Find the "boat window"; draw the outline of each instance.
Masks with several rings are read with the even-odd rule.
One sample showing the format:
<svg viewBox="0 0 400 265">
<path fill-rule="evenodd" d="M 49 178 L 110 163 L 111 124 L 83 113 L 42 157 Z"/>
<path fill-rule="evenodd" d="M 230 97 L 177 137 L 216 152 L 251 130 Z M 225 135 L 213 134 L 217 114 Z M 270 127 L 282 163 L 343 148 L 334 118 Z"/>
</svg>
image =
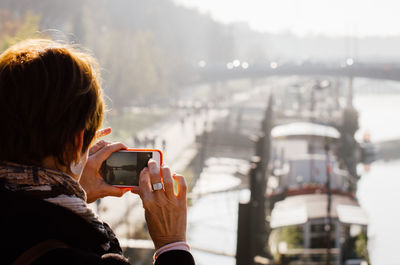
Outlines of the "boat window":
<svg viewBox="0 0 400 265">
<path fill-rule="evenodd" d="M 327 248 L 328 246 L 331 248 L 335 247 L 335 226 L 333 225 L 331 226 L 331 230 L 329 233 L 327 230 L 328 227 L 323 223 L 319 223 L 321 224 L 311 224 L 310 243 L 310 248 L 318 249 L 323 248 Z M 329 237 L 329 242 L 328 239 L 328 235 Z"/>
<path fill-rule="evenodd" d="M 367 238 L 366 227 L 361 225 L 353 224 L 343 224 L 341 231 L 341 237 L 340 241 L 341 243 L 342 257 L 342 261 L 345 262 L 346 260 L 357 259 L 361 259 L 368 260 L 367 242 Z"/>
<path fill-rule="evenodd" d="M 325 161 L 319 160 L 295 160 L 290 162 L 290 178 L 289 185 L 292 187 L 296 187 L 314 183 L 321 184 L 326 184 L 326 170 Z"/>
<path fill-rule="evenodd" d="M 286 254 L 290 252 L 294 249 L 304 249 L 304 231 L 303 226 L 288 226 L 286 227 L 277 228 L 272 230 L 269 240 L 270 250 L 272 255 L 276 258 L 283 254 Z"/>
<path fill-rule="evenodd" d="M 273 230 L 272 234 L 273 242 L 270 242 L 277 246 L 281 245 L 286 245 L 288 250 L 289 249 L 298 248 L 303 248 L 304 243 L 303 238 L 304 240 L 303 231 L 304 231 L 303 226 L 286 226 L 288 227 L 284 227 L 278 228 Z M 281 244 L 284 243 L 286 244 Z"/>
</svg>

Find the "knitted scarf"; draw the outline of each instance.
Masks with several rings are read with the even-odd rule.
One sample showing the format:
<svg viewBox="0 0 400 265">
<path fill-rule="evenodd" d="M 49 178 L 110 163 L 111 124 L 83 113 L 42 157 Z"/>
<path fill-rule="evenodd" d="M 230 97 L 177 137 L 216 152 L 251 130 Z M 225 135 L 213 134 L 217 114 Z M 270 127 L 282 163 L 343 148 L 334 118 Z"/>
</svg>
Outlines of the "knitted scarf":
<svg viewBox="0 0 400 265">
<path fill-rule="evenodd" d="M 29 166 L 6 162 L 0 163 L 0 179 L 3 184 L 5 189 L 12 191 L 18 191 L 46 201 L 69 209 L 84 218 L 108 238 L 113 241 L 115 240 L 115 235 L 107 225 L 101 221 L 98 217 L 88 206 L 86 202 L 86 193 L 78 182 L 70 176 L 60 171 L 48 169 L 36 166 Z M 102 245 L 103 250 L 106 252 L 110 250 L 110 241 Z"/>
</svg>

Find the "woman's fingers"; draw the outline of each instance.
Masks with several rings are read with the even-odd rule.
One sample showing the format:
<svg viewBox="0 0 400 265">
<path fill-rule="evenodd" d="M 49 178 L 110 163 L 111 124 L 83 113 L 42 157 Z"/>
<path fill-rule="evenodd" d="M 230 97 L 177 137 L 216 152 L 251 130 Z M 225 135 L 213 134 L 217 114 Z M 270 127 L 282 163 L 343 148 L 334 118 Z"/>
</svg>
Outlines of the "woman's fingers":
<svg viewBox="0 0 400 265">
<path fill-rule="evenodd" d="M 140 175 L 139 186 L 132 189 L 132 193 L 139 193 L 142 200 L 145 211 L 145 218 L 150 235 L 157 249 L 170 243 L 177 242 L 186 241 L 186 222 L 187 218 L 186 191 L 186 183 L 183 176 L 177 175 L 173 177 L 178 183 L 178 192 L 176 200 L 173 188 L 173 181 L 170 170 L 166 165 L 160 169 L 156 161 L 152 160 L 148 164 L 148 168 L 143 169 Z M 164 189 L 153 191 L 151 184 L 161 182 L 161 174 L 164 185 Z"/>
<path fill-rule="evenodd" d="M 173 188 L 171 176 L 168 167 L 163 167 L 161 170 L 163 177 L 165 190 L 149 191 L 150 190 L 143 191 L 141 186 L 141 190 L 140 194 L 142 199 L 145 212 L 146 221 L 149 232 L 156 248 L 157 249 L 170 243 L 177 242 L 186 241 L 186 233 L 187 207 L 185 198 L 186 190 L 186 184 L 182 176 L 174 176 L 174 177 L 178 183 L 179 192 L 176 198 L 173 192 Z M 150 174 L 144 174 L 142 177 L 148 176 L 141 179 L 140 185 L 146 184 L 147 189 L 150 189 Z M 172 198 L 167 194 L 172 194 L 173 198 Z"/>
<path fill-rule="evenodd" d="M 130 190 L 128 189 L 114 187 L 108 184 L 107 183 L 105 187 L 104 185 L 104 192 L 106 195 L 107 196 L 111 196 L 120 197 L 128 191 Z"/>
<path fill-rule="evenodd" d="M 164 164 L 161 169 L 162 174 L 165 193 L 170 197 L 174 196 L 173 180 L 172 178 L 170 169 L 166 166 Z"/>
<path fill-rule="evenodd" d="M 148 163 L 148 167 L 149 171 L 151 184 L 160 183 L 161 183 L 161 175 L 160 168 L 156 161 L 152 159 L 150 159 Z"/>
<path fill-rule="evenodd" d="M 96 132 L 95 139 L 98 139 L 111 133 L 111 128 L 107 128 L 99 130 Z"/>
<path fill-rule="evenodd" d="M 150 180 L 149 170 L 148 168 L 144 168 L 141 172 L 139 180 L 139 188 L 142 196 L 148 195 L 152 193 L 151 181 Z"/>
<path fill-rule="evenodd" d="M 184 177 L 181 175 L 174 174 L 173 177 L 178 184 L 177 187 L 178 192 L 177 193 L 177 197 L 181 199 L 186 199 L 187 187 L 187 185 Z"/>
<path fill-rule="evenodd" d="M 92 146 L 91 147 L 89 151 L 89 155 L 93 155 L 94 154 L 102 148 L 107 145 L 111 143 L 103 140 L 101 140 Z M 95 139 L 98 139 L 111 133 L 111 128 L 107 128 L 96 131 Z"/>
<path fill-rule="evenodd" d="M 109 144 L 109 142 L 102 140 L 96 143 L 91 147 L 90 147 L 89 151 L 89 155 L 93 155 L 94 154 L 104 147 L 108 144 Z"/>
<path fill-rule="evenodd" d="M 121 143 L 113 143 L 105 146 L 96 152 L 95 157 L 96 155 L 96 160 L 100 161 L 99 166 L 100 166 L 102 162 L 106 160 L 112 153 L 121 150 L 129 148 L 125 145 Z"/>
</svg>

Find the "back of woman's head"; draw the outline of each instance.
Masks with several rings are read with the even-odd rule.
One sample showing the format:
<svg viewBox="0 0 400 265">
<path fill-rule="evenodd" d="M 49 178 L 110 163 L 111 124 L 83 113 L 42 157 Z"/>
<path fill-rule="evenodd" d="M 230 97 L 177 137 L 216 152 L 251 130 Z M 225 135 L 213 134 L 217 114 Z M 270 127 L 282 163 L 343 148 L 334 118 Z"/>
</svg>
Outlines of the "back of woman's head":
<svg viewBox="0 0 400 265">
<path fill-rule="evenodd" d="M 91 57 L 69 46 L 48 40 L 36 39 L 21 42 L 7 49 L 0 57 L 0 161 L 40 165 L 45 157 L 54 156 L 61 165 L 68 165 L 77 158 L 77 150 L 76 135 L 84 129 L 84 137 L 82 151 L 86 151 L 94 137 L 97 129 L 101 126 L 103 115 L 103 101 L 95 69 L 95 62 Z"/>
</svg>

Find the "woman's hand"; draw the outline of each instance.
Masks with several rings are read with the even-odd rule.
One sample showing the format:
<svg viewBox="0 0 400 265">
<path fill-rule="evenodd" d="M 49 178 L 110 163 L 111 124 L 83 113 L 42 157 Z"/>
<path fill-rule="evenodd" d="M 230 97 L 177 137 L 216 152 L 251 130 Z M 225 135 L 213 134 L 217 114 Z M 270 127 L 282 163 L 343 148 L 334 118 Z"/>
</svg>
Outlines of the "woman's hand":
<svg viewBox="0 0 400 265">
<path fill-rule="evenodd" d="M 122 149 L 126 149 L 128 147 L 121 143 L 111 143 L 104 141 L 99 141 L 89 149 L 89 157 L 79 182 L 83 188 L 86 192 L 87 196 L 87 202 L 91 203 L 95 201 L 100 198 L 108 196 L 115 196 L 120 197 L 126 192 L 130 189 L 122 189 L 114 187 L 106 183 L 103 178 L 100 174 L 99 171 L 102 164 L 112 153 Z"/>
<path fill-rule="evenodd" d="M 139 194 L 143 202 L 143 206 L 145 210 L 145 216 L 150 235 L 154 243 L 156 249 L 170 243 L 181 241 L 186 241 L 186 229 L 187 215 L 186 194 L 187 188 L 185 180 L 183 176 L 177 175 L 171 176 L 171 172 L 169 168 L 164 165 L 161 170 L 155 160 L 150 160 L 147 167 L 140 173 L 139 187 L 133 187 L 132 192 Z M 163 181 L 164 189 L 153 191 L 152 184 Z M 177 194 L 174 193 L 174 189 L 173 178 L 177 183 Z"/>
</svg>

